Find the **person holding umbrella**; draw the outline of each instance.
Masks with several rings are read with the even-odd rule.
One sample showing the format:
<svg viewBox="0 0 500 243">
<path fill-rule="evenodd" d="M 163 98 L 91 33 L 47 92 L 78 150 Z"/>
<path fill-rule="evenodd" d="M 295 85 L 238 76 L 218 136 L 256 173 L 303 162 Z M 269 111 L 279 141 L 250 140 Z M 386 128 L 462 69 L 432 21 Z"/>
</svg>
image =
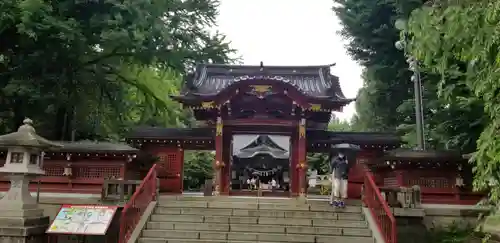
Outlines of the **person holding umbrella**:
<svg viewBox="0 0 500 243">
<path fill-rule="evenodd" d="M 333 146 L 329 157 L 332 185 L 332 191 L 330 197 L 330 205 L 338 207 L 345 207 L 345 200 L 347 199 L 348 173 L 350 168 L 349 163 L 346 157 L 343 152 L 343 150 L 349 150 L 358 148 L 357 146 L 348 144 L 339 144 Z M 338 151 L 337 155 L 334 154 Z"/>
</svg>

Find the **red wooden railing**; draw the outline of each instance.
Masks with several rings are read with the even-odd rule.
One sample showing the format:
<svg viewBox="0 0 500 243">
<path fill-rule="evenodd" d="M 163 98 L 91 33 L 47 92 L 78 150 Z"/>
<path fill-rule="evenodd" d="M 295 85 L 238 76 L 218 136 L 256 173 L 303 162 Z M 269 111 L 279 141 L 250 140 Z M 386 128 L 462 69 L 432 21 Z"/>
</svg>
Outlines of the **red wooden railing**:
<svg viewBox="0 0 500 243">
<path fill-rule="evenodd" d="M 127 243 L 131 235 L 149 204 L 157 199 L 157 163 L 151 167 L 148 173 L 125 206 L 124 206 L 121 214 L 120 223 L 120 230 L 119 243 Z"/>
<path fill-rule="evenodd" d="M 364 194 L 363 201 L 370 211 L 372 216 L 376 222 L 379 231 L 382 235 L 384 237 L 385 243 L 396 243 L 397 241 L 396 220 L 384 198 L 382 196 L 378 187 L 375 182 L 373 175 L 368 169 L 365 169 L 364 176 Z"/>
</svg>

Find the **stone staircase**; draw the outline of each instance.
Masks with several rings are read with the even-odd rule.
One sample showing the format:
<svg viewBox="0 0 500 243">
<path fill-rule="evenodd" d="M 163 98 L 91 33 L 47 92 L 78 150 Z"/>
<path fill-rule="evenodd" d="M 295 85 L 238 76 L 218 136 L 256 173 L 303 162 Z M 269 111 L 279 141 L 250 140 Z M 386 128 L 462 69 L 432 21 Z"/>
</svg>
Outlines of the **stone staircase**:
<svg viewBox="0 0 500 243">
<path fill-rule="evenodd" d="M 285 242 L 308 243 L 375 243 L 374 239 L 363 214 L 359 202 L 349 204 L 345 209 L 335 209 L 329 206 L 326 201 L 314 201 L 310 200 L 306 203 L 293 199 L 250 198 L 234 197 L 188 197 L 161 196 L 155 210 L 143 230 L 138 242 L 143 243 L 198 243 L 202 242 L 223 243 L 248 243 L 253 242 L 272 243 Z"/>
</svg>

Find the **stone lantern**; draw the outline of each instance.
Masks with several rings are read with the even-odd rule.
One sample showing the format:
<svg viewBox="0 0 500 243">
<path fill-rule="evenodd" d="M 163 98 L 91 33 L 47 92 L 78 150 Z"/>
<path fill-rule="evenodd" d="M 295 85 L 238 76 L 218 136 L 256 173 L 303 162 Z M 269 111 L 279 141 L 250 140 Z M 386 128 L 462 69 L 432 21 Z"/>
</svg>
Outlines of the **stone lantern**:
<svg viewBox="0 0 500 243">
<path fill-rule="evenodd" d="M 4 225 L 16 230 L 8 234 L 4 230 L 0 231 L 0 242 L 12 242 L 10 241 L 3 241 L 5 236 L 12 240 L 21 240 L 18 242 L 23 242 L 20 238 L 28 238 L 33 239 L 34 236 L 29 236 L 28 229 L 32 229 L 37 227 L 44 228 L 48 227 L 48 217 L 43 217 L 43 209 L 38 208 L 37 202 L 31 195 L 29 191 L 29 181 L 46 173 L 40 167 L 42 152 L 44 150 L 62 146 L 37 135 L 32 125 L 32 120 L 27 118 L 16 132 L 0 136 L 0 147 L 9 149 L 4 166 L 0 168 L 0 175 L 9 179 L 11 183 L 9 191 L 0 200 L 0 229 Z M 32 222 L 36 218 L 40 219 Z M 35 232 L 45 232 L 43 230 Z M 30 242 L 39 242 L 31 240 Z M 1 234 L 6 233 L 6 235 Z"/>
</svg>

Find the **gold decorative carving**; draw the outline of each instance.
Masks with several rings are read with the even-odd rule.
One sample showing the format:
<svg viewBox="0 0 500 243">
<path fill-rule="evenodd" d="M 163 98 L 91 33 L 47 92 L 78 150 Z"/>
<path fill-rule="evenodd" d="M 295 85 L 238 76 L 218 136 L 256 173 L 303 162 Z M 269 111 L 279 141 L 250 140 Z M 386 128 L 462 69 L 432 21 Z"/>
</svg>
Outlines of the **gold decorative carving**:
<svg viewBox="0 0 500 243">
<path fill-rule="evenodd" d="M 315 111 L 321 111 L 321 104 L 310 104 L 310 110 Z"/>
<path fill-rule="evenodd" d="M 263 93 L 268 92 L 272 90 L 272 86 L 270 85 L 252 85 L 249 87 L 252 87 L 252 90 L 257 93 Z"/>
<path fill-rule="evenodd" d="M 297 170 L 298 169 L 306 169 L 308 166 L 306 162 L 304 161 L 301 162 L 296 165 Z"/>
<path fill-rule="evenodd" d="M 217 169 L 223 169 L 221 168 L 225 167 L 225 163 L 222 161 L 216 160 L 215 165 Z"/>
<path fill-rule="evenodd" d="M 270 85 L 250 85 L 249 87 L 253 88 L 252 89 L 250 93 L 256 96 L 260 99 L 262 99 L 267 96 L 272 94 L 272 86 Z"/>
<path fill-rule="evenodd" d="M 304 138 L 306 133 L 305 123 L 305 119 L 303 118 L 302 118 L 299 125 L 299 138 Z"/>
<path fill-rule="evenodd" d="M 217 118 L 216 129 L 216 136 L 221 136 L 222 134 L 223 129 L 223 125 L 221 117 L 219 117 Z"/>
<path fill-rule="evenodd" d="M 305 137 L 305 127 L 301 125 L 299 128 L 299 137 L 301 137 L 301 138 Z"/>
<path fill-rule="evenodd" d="M 215 105 L 213 101 L 209 101 L 211 102 L 202 102 L 202 106 L 204 109 L 208 109 L 216 107 L 215 106 Z"/>
</svg>

